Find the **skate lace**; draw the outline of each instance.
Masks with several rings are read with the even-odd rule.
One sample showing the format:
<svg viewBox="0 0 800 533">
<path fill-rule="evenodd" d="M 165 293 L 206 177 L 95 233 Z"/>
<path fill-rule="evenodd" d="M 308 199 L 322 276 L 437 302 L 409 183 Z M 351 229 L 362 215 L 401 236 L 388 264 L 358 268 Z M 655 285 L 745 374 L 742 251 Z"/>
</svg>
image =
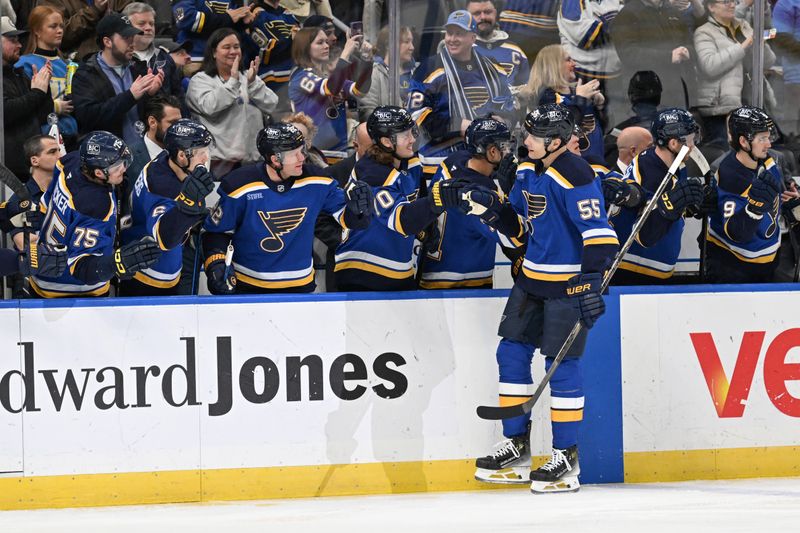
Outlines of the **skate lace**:
<svg viewBox="0 0 800 533">
<path fill-rule="evenodd" d="M 514 458 L 519 458 L 520 454 L 512 440 L 509 439 L 496 444 L 497 449 L 490 455 L 494 459 L 498 459 L 510 452 L 516 457 Z"/>
<path fill-rule="evenodd" d="M 561 462 L 566 463 L 567 461 L 565 454 L 561 450 L 557 449 L 553 449 L 550 461 L 544 464 L 540 469 L 547 471 L 553 471 L 558 467 Z"/>
</svg>

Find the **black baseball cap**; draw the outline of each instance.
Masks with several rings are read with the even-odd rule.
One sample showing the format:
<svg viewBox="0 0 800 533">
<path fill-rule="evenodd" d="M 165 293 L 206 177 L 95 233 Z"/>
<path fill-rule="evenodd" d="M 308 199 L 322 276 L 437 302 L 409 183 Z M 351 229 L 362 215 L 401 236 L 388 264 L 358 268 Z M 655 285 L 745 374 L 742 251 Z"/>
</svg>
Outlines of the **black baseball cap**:
<svg viewBox="0 0 800 533">
<path fill-rule="evenodd" d="M 187 40 L 176 42 L 168 39 L 157 42 L 157 46 L 161 49 L 169 53 L 174 53 L 181 49 L 185 50 L 186 52 L 191 53 L 193 45 L 191 41 Z"/>
<path fill-rule="evenodd" d="M 115 33 L 123 37 L 127 37 L 144 34 L 142 31 L 132 26 L 128 18 L 118 13 L 112 13 L 103 17 L 98 23 L 96 29 L 97 38 L 101 39 L 105 37 L 112 37 Z"/>
<path fill-rule="evenodd" d="M 334 29 L 334 25 L 331 19 L 325 16 L 321 15 L 312 15 L 305 20 L 302 25 L 303 28 L 309 28 L 316 27 L 320 28 L 325 31 Z"/>
</svg>

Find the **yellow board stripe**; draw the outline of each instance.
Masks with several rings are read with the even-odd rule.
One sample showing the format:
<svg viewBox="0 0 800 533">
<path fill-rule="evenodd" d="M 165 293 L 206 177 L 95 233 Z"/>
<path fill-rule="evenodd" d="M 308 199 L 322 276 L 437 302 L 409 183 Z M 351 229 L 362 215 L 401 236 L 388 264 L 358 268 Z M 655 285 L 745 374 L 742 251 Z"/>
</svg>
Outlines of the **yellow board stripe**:
<svg viewBox="0 0 800 533">
<path fill-rule="evenodd" d="M 800 476 L 800 446 L 786 446 L 784 447 L 762 447 L 649 452 L 628 452 L 624 454 L 625 476 L 624 480 L 628 483 L 681 481 L 700 479 L 735 479 L 757 477 L 783 477 Z"/>
<path fill-rule="evenodd" d="M 519 486 L 482 483 L 474 480 L 475 464 L 473 459 L 280 467 L 155 472 L 0 478 L 0 510 L 99 506 L 289 498 L 466 490 L 519 490 Z"/>
</svg>

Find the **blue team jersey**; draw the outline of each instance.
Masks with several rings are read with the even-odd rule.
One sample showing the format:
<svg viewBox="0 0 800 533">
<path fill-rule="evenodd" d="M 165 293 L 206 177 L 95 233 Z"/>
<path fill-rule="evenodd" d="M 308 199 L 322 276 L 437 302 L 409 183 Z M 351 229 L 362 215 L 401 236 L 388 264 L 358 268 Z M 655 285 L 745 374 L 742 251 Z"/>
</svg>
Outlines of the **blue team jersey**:
<svg viewBox="0 0 800 533">
<path fill-rule="evenodd" d="M 499 16 L 498 21 L 500 28 L 518 38 L 530 36 L 535 37 L 546 35 L 558 35 L 557 20 L 560 0 L 508 0 Z"/>
<path fill-rule="evenodd" d="M 665 235 L 654 244 L 648 247 L 643 246 L 638 237 L 623 258 L 619 266 L 620 269 L 629 271 L 659 279 L 666 279 L 672 276 L 679 256 L 684 225 L 683 217 L 671 223 Z M 651 147 L 636 156 L 626 171 L 626 179 L 632 179 L 642 187 L 646 201 L 650 200 L 667 172 L 669 167 L 657 156 L 655 149 Z M 621 208 L 611 221 L 621 241 L 624 242 L 629 237 L 633 225 L 639 216 L 639 209 Z M 687 171 L 684 165 L 677 171 L 677 180 L 687 180 Z M 650 215 L 651 219 L 659 217 L 659 212 L 655 211 Z M 648 223 L 652 222 L 649 218 Z"/>
<path fill-rule="evenodd" d="M 708 242 L 729 252 L 732 267 L 736 268 L 737 263 L 766 264 L 773 261 L 780 245 L 780 230 L 778 224 L 778 214 L 780 210 L 780 196 L 777 197 L 775 203 L 756 224 L 757 228 L 751 240 L 741 242 L 731 236 L 729 225 L 733 216 L 743 210 L 748 205 L 748 191 L 756 176 L 755 172 L 741 164 L 736 157 L 735 152 L 729 152 L 721 164 L 717 173 L 718 189 L 718 209 L 711 214 L 707 237 Z M 765 163 L 766 171 L 761 179 L 772 179 L 781 186 L 783 179 L 780 171 L 773 159 L 769 158 Z"/>
<path fill-rule="evenodd" d="M 80 170 L 80 157 L 77 151 L 66 155 L 56 163 L 53 180 L 42 198 L 48 208 L 39 236 L 50 244 L 67 246 L 68 268 L 58 277 L 31 276 L 31 287 L 40 296 L 49 298 L 75 296 L 95 296 L 107 294 L 110 285 L 108 281 L 88 285 L 73 275 L 79 261 L 88 256 L 108 256 L 113 254 L 117 225 L 117 203 L 113 188 L 88 181 Z"/>
<path fill-rule="evenodd" d="M 121 232 L 121 240 L 123 244 L 141 240 L 145 236 L 151 236 L 158 242 L 162 252 L 159 260 L 150 267 L 135 273 L 134 279 L 149 286 L 159 288 L 171 288 L 179 283 L 182 265 L 182 244 L 170 249 L 164 245 L 159 229 L 161 219 L 165 213 L 177 206 L 175 200 L 181 192 L 182 183 L 169 166 L 168 155 L 165 151 L 145 166 L 135 183 L 131 196 L 131 226 Z"/>
<path fill-rule="evenodd" d="M 479 217 L 466 215 L 456 209 L 448 209 L 438 217 L 439 239 L 437 249 L 427 254 L 420 281 L 420 288 L 431 289 L 473 287 L 492 287 L 497 243 L 512 249 L 524 244 L 516 239 L 509 239 L 483 223 Z M 466 167 L 471 155 L 467 152 L 456 152 L 445 160 L 438 168 L 431 182 L 456 178 L 464 179 L 495 191 L 502 197 L 502 193 L 491 178 Z"/>
<path fill-rule="evenodd" d="M 279 290 L 291 289 L 314 290 L 314 276 L 312 252 L 315 223 L 320 213 L 331 214 L 344 228 L 345 193 L 333 179 L 320 176 L 304 176 L 278 184 L 271 181 L 267 174 L 264 162 L 241 167 L 223 178 L 218 190 L 220 197 L 218 209 L 203 225 L 206 232 L 228 234 L 234 247 L 233 264 L 237 281 L 258 289 Z"/>
<path fill-rule="evenodd" d="M 344 81 L 342 90 L 335 94 L 328 89 L 328 78 L 323 78 L 315 73 L 311 68 L 296 68 L 291 75 L 289 83 L 289 94 L 294 112 L 302 112 L 311 117 L 318 130 L 313 144 L 318 148 L 324 150 L 345 150 L 347 145 L 346 98 L 358 98 L 362 95 L 351 80 Z"/>
<path fill-rule="evenodd" d="M 462 119 L 472 119 L 490 114 L 511 118 L 517 114 L 514 99 L 511 95 L 505 69 L 490 58 L 481 56 L 482 61 L 479 65 L 477 54 L 472 54 L 472 59 L 468 63 L 453 62 L 460 80 L 448 80 L 441 54 L 436 54 L 426 59 L 416 67 L 412 74 L 409 91 L 408 107 L 414 119 L 427 138 L 419 150 L 422 155 L 430 157 L 443 157 L 452 152 L 466 148 L 460 131 Z M 469 108 L 463 113 L 459 112 L 456 103 L 450 101 L 451 90 L 463 93 Z M 496 70 L 494 74 L 488 73 L 489 78 L 496 76 L 499 81 L 498 93 L 492 98 L 484 68 Z"/>
<path fill-rule="evenodd" d="M 265 53 L 259 66 L 258 75 L 272 91 L 277 93 L 285 88 L 290 78 L 291 71 L 294 65 L 291 57 L 292 37 L 292 28 L 299 25 L 298 20 L 281 6 L 275 8 L 266 4 L 261 4 L 258 13 L 249 27 L 250 31 L 244 34 L 244 47 L 250 60 L 257 58 L 261 50 Z"/>
<path fill-rule="evenodd" d="M 527 85 L 530 75 L 530 68 L 527 56 L 521 48 L 508 40 L 507 35 L 503 32 L 499 32 L 505 35 L 505 38 L 488 41 L 477 39 L 475 50 L 482 55 L 493 60 L 505 70 L 510 85 L 516 87 Z"/>
<path fill-rule="evenodd" d="M 541 297 L 564 297 L 567 280 L 582 273 L 605 271 L 612 261 L 619 244 L 616 234 L 608 222 L 600 185 L 588 163 L 572 153 L 564 152 L 544 171 L 537 172 L 535 163 L 525 161 L 519 165 L 516 181 L 508 198 L 519 216 L 532 228 L 522 268 L 516 281 L 526 292 Z"/>
<path fill-rule="evenodd" d="M 358 271 L 367 272 L 392 280 L 406 280 L 414 276 L 414 236 L 405 233 L 400 220 L 400 213 L 403 208 L 418 197 L 420 184 L 423 177 L 423 168 L 417 156 L 403 162 L 399 170 L 389 166 L 379 164 L 370 157 L 366 155 L 356 163 L 352 176 L 369 184 L 373 191 L 377 215 L 366 229 L 346 231 L 335 255 L 335 272 L 340 273 L 357 275 Z"/>
<path fill-rule="evenodd" d="M 174 0 L 172 10 L 178 32 L 176 42 L 183 42 L 189 39 L 193 44 L 191 55 L 193 61 L 202 61 L 206 45 L 207 37 L 217 29 L 224 27 L 234 27 L 232 20 L 227 14 L 227 10 L 240 8 L 242 4 L 239 0 Z"/>
<path fill-rule="evenodd" d="M 41 70 L 49 59 L 52 69 L 52 75 L 50 81 L 50 93 L 53 99 L 65 99 L 67 86 L 67 64 L 63 59 L 57 56 L 53 57 L 35 54 L 27 54 L 22 56 L 14 66 L 23 68 L 28 78 L 32 78 L 33 72 L 32 66 L 36 66 L 37 70 Z M 78 132 L 77 122 L 75 118 L 69 115 L 58 115 L 58 126 L 59 130 L 62 135 L 76 135 Z M 48 134 L 50 129 L 50 124 L 42 124 L 42 134 Z"/>
</svg>

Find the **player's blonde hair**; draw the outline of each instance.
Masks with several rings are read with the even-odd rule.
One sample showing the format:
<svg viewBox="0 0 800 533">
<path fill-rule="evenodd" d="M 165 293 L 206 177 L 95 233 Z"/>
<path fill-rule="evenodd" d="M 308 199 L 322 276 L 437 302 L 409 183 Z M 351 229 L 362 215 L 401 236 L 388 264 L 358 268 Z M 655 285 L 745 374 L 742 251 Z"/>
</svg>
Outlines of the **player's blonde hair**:
<svg viewBox="0 0 800 533">
<path fill-rule="evenodd" d="M 566 56 L 566 52 L 559 43 L 543 47 L 538 54 L 531 69 L 530 77 L 527 85 L 522 91 L 522 95 L 530 99 L 532 107 L 536 107 L 540 95 L 545 89 L 549 88 L 557 92 L 565 92 L 572 85 L 564 76 L 562 70 L 562 62 Z"/>
</svg>

